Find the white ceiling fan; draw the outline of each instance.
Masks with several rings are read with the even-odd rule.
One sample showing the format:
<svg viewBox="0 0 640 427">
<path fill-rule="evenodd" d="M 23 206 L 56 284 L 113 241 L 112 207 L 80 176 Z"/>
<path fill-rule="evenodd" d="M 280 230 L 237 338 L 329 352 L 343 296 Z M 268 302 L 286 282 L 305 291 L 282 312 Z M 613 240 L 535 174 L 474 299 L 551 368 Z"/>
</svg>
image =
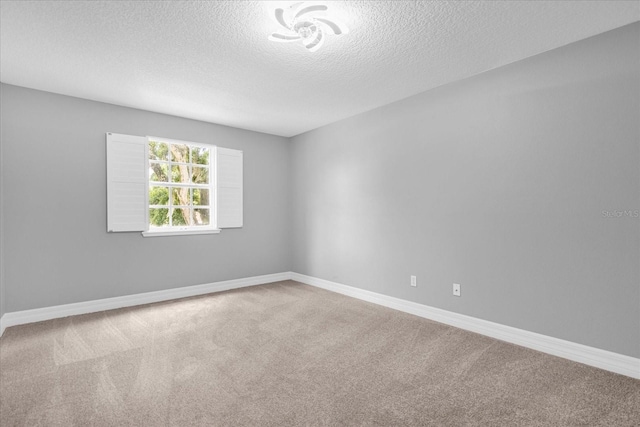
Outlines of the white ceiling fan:
<svg viewBox="0 0 640 427">
<path fill-rule="evenodd" d="M 277 32 L 270 35 L 269 40 L 280 42 L 291 42 L 301 40 L 303 44 L 309 51 L 314 52 L 318 50 L 324 42 L 325 31 L 336 35 L 348 34 L 348 29 L 345 25 L 334 19 L 327 16 L 326 12 L 328 8 L 326 5 L 318 4 L 312 4 L 305 2 L 300 2 L 292 5 L 288 9 L 276 8 L 275 13 L 276 21 L 288 31 L 281 33 Z"/>
</svg>

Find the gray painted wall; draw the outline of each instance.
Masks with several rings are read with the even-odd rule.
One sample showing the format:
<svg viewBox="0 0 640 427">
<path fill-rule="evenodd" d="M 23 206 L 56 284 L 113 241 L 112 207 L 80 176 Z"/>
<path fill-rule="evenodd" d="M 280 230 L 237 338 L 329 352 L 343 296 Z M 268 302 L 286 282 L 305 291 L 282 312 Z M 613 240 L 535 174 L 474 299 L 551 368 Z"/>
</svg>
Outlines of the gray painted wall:
<svg viewBox="0 0 640 427">
<path fill-rule="evenodd" d="M 4 181 L 3 177 L 4 173 L 3 160 L 3 153 L 4 129 L 2 117 L 0 109 L 0 319 L 5 313 L 5 299 L 4 292 L 5 294 L 4 277 L 4 235 L 3 218 L 4 202 L 3 195 Z M 0 84 L 0 101 L 3 97 L 3 86 Z"/>
<path fill-rule="evenodd" d="M 635 24 L 451 84 L 292 138 L 293 219 L 293 270 L 301 273 L 640 358 L 640 218 L 605 218 L 602 211 L 640 210 L 640 24 Z M 462 297 L 451 296 L 453 282 L 462 284 Z M 417 275 L 418 287 L 409 287 L 409 275 Z"/>
<path fill-rule="evenodd" d="M 10 312 L 206 283 L 286 271 L 290 271 L 290 141 L 284 138 L 17 87 L 3 84 L 1 99 L 4 190 L 3 209 L 6 311 Z M 219 235 L 144 238 L 138 233 L 106 233 L 106 213 L 105 132 L 158 136 L 215 144 L 244 151 L 244 228 L 223 230 Z M 173 263 L 166 256 L 171 253 L 178 255 Z"/>
</svg>

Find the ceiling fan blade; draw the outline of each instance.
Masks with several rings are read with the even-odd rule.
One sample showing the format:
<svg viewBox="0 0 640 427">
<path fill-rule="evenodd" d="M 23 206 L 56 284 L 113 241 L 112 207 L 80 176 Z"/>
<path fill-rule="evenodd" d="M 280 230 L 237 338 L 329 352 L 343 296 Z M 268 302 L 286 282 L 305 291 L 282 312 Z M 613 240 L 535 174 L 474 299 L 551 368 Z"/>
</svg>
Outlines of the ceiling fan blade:
<svg viewBox="0 0 640 427">
<path fill-rule="evenodd" d="M 304 3 L 306 3 L 303 1 L 301 2 L 297 2 L 293 4 L 290 5 L 289 8 L 292 11 L 294 11 Z"/>
<path fill-rule="evenodd" d="M 314 18 L 315 20 L 320 22 L 324 24 L 332 30 L 334 34 L 339 35 L 343 34 L 347 34 L 349 31 L 347 27 L 343 24 L 337 21 L 334 21 L 323 18 Z"/>
<path fill-rule="evenodd" d="M 323 30 L 318 29 L 316 38 L 314 40 L 304 46 L 311 52 L 314 52 L 318 50 L 322 45 L 324 42 L 324 35 L 322 31 Z"/>
<path fill-rule="evenodd" d="M 272 41 L 285 42 L 289 42 L 299 40 L 302 38 L 298 35 L 288 35 L 276 33 L 273 33 L 267 38 Z"/>
<path fill-rule="evenodd" d="M 294 18 L 297 18 L 302 15 L 315 11 L 324 11 L 328 9 L 329 8 L 325 5 L 313 5 L 301 9 L 297 12 Z"/>
<path fill-rule="evenodd" d="M 291 29 L 289 25 L 286 22 L 284 18 L 284 10 L 280 8 L 279 8 L 275 10 L 275 16 L 277 21 L 284 27 L 288 29 Z"/>
</svg>

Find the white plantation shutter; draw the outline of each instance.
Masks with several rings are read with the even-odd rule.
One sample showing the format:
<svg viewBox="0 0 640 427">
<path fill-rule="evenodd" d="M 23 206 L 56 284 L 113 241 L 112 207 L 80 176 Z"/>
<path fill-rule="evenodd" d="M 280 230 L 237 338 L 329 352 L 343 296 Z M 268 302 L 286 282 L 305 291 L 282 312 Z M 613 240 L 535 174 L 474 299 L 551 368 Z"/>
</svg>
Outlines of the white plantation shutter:
<svg viewBox="0 0 640 427">
<path fill-rule="evenodd" d="M 243 226 L 243 152 L 238 150 L 216 147 L 216 170 L 217 200 L 216 204 L 217 212 L 217 228 L 238 228 Z"/>
<path fill-rule="evenodd" d="M 148 145 L 147 138 L 135 136 L 107 133 L 106 139 L 107 151 L 107 232 L 144 231 L 148 229 L 148 195 L 147 190 L 149 178 L 147 168 Z"/>
</svg>

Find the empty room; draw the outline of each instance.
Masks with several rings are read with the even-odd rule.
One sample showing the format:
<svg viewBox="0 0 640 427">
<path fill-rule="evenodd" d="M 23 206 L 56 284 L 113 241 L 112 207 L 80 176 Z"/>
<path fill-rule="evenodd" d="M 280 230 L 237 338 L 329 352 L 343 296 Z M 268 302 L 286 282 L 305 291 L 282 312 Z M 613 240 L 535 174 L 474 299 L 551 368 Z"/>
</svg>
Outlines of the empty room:
<svg viewBox="0 0 640 427">
<path fill-rule="evenodd" d="M 0 426 L 640 426 L 640 1 L 353 1 L 0 1 Z"/>
</svg>

